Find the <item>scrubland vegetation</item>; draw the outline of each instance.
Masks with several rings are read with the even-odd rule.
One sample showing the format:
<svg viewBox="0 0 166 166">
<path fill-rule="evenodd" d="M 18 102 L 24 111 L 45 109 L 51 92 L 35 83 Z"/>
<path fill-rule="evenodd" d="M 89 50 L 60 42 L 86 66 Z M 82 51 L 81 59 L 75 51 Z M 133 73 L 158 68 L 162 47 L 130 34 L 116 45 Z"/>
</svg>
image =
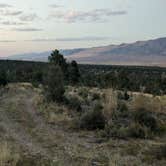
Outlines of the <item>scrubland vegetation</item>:
<svg viewBox="0 0 166 166">
<path fill-rule="evenodd" d="M 65 72 L 65 84 L 71 84 L 71 79 L 75 82 L 81 86 L 95 87 L 102 88 L 112 88 L 125 91 L 132 91 L 148 93 L 156 95 L 161 95 L 166 94 L 166 68 L 156 67 L 125 66 L 97 65 L 78 65 L 80 73 L 80 77 L 78 82 L 76 75 L 78 74 L 74 74 L 74 79 L 72 74 L 73 70 L 73 65 L 66 64 L 68 69 L 66 74 Z M 6 60 L 7 61 L 0 60 L 0 69 L 5 75 L 6 80 L 10 83 L 21 82 L 30 82 L 36 86 L 44 82 L 43 78 L 45 73 L 48 69 L 49 63 L 35 62 L 16 61 L 12 61 Z M 78 72 L 75 70 L 73 71 L 76 73 Z M 76 81 L 73 80 L 76 78 Z"/>
<path fill-rule="evenodd" d="M 100 66 L 93 69 L 89 66 L 79 67 L 75 61 L 69 64 L 65 60 L 56 49 L 49 58 L 49 65 L 41 64 L 46 66 L 47 70 L 38 70 L 39 73 L 34 74 L 34 70 L 28 77 L 28 72 L 24 73 L 26 84 L 19 80 L 20 84 L 13 80 L 8 81 L 10 70 L 0 77 L 1 86 L 0 91 L 0 165 L 24 166 L 65 166 L 98 166 L 102 165 L 107 166 L 126 166 L 155 165 L 166 166 L 166 97 L 163 83 L 158 84 L 161 80 L 157 79 L 162 75 L 162 82 L 164 78 L 165 69 L 152 69 L 152 73 L 149 69 L 140 69 L 147 73 L 151 73 L 152 76 L 161 73 L 155 78 L 152 77 L 145 83 L 146 87 L 141 84 L 141 80 L 132 80 L 137 82 L 135 86 L 127 78 L 134 72 L 138 73 L 139 68 L 133 69 L 127 69 L 132 73 L 123 76 L 123 78 L 115 76 L 120 79 L 124 79 L 123 85 L 116 81 L 108 75 L 102 74 L 110 79 L 112 83 L 115 81 L 115 85 L 111 84 L 105 80 L 98 81 L 98 74 L 104 73 L 103 68 L 99 70 Z M 145 93 L 148 88 L 152 93 Z M 88 74 L 83 73 L 91 68 Z M 93 74 L 93 80 L 89 80 Z M 33 65 L 41 65 L 34 63 Z M 139 90 L 137 90 L 139 84 Z"/>
</svg>

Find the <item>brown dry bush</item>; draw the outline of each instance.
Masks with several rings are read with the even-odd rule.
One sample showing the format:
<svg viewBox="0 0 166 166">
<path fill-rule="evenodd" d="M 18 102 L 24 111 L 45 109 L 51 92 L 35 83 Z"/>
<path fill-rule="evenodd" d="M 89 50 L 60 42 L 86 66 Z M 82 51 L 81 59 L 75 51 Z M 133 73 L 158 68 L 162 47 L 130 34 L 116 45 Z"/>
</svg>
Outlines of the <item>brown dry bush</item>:
<svg viewBox="0 0 166 166">
<path fill-rule="evenodd" d="M 118 104 L 117 94 L 116 91 L 115 91 L 112 89 L 107 89 L 106 91 L 105 89 L 104 104 L 104 109 L 103 109 L 105 117 L 106 117 L 108 122 L 111 120 L 113 112 L 117 110 Z"/>
<path fill-rule="evenodd" d="M 11 148 L 7 142 L 4 142 L 0 143 L 0 165 L 2 166 L 9 165 L 16 166 L 20 158 L 20 155 L 16 153 L 13 153 Z"/>
</svg>

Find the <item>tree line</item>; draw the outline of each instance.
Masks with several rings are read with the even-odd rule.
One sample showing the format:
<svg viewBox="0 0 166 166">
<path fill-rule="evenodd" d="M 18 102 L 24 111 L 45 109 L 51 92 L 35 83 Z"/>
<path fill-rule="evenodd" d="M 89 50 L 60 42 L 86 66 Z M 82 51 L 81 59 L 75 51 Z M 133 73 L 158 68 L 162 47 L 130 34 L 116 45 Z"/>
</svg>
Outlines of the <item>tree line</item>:
<svg viewBox="0 0 166 166">
<path fill-rule="evenodd" d="M 56 74 L 63 78 L 63 85 L 70 85 L 89 86 L 103 88 L 111 88 L 123 90 L 128 91 L 128 90 L 133 91 L 143 91 L 143 92 L 155 94 L 155 95 L 166 94 L 166 68 L 154 67 L 125 66 L 100 65 L 78 65 L 76 61 L 71 61 L 73 62 L 68 63 L 62 54 L 57 50 L 54 50 L 49 57 L 49 63 L 39 62 L 14 61 L 4 60 L 0 60 L 0 85 L 5 85 L 11 82 L 30 82 L 36 86 L 40 84 L 44 84 L 48 81 L 49 74 L 51 79 L 57 76 Z M 60 71 L 55 73 L 54 71 Z"/>
</svg>

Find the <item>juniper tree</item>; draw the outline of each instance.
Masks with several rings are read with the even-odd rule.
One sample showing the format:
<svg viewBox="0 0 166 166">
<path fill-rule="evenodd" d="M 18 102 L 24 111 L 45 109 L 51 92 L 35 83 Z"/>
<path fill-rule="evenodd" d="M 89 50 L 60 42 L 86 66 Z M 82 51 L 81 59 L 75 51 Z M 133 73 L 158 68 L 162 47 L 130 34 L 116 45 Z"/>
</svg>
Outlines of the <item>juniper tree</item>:
<svg viewBox="0 0 166 166">
<path fill-rule="evenodd" d="M 46 97 L 48 101 L 54 101 L 61 102 L 63 99 L 64 93 L 65 91 L 64 86 L 63 73 L 61 69 L 58 65 L 55 65 L 51 64 L 48 69 L 48 70 L 45 80 L 45 91 Z"/>
<path fill-rule="evenodd" d="M 80 74 L 78 66 L 76 61 L 72 61 L 69 67 L 69 81 L 71 84 L 75 84 L 79 82 Z"/>
<path fill-rule="evenodd" d="M 49 62 L 54 65 L 58 65 L 61 69 L 63 73 L 65 78 L 68 76 L 68 66 L 66 62 L 66 60 L 62 54 L 60 54 L 59 50 L 54 50 L 48 58 Z"/>
<path fill-rule="evenodd" d="M 0 86 L 5 86 L 7 83 L 7 79 L 6 72 L 1 70 L 0 73 Z"/>
</svg>

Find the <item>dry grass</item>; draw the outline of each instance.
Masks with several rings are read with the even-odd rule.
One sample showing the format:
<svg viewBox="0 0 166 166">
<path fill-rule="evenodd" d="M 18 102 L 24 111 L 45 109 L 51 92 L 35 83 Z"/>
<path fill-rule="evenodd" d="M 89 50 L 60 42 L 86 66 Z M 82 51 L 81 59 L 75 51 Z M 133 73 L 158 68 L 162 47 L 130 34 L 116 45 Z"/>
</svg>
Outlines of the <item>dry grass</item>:
<svg viewBox="0 0 166 166">
<path fill-rule="evenodd" d="M 118 154 L 115 154 L 112 156 L 110 161 L 109 162 L 110 165 L 113 166 L 144 166 L 147 164 L 145 164 L 138 158 L 133 156 L 129 156 L 125 155 L 126 156 L 121 156 L 121 155 L 117 153 Z"/>
<path fill-rule="evenodd" d="M 18 155 L 13 153 L 13 149 L 8 144 L 4 142 L 0 144 L 0 166 L 9 161 L 15 166 L 18 161 L 24 166 L 25 162 L 30 163 L 32 159 L 35 166 L 45 165 L 41 160 L 44 158 L 50 157 L 51 161 L 54 160 L 53 165 L 64 165 L 81 166 L 98 165 L 109 166 L 107 165 L 116 166 L 139 166 L 158 165 L 165 166 L 165 160 L 163 157 L 163 149 L 157 147 L 152 154 L 150 153 L 152 148 L 152 143 L 159 144 L 165 141 L 163 137 L 152 140 L 137 139 L 131 138 L 125 139 L 111 138 L 107 141 L 96 134 L 100 131 L 97 131 L 74 130 L 69 128 L 72 121 L 77 115 L 76 111 L 68 108 L 66 106 L 55 103 L 45 103 L 40 88 L 36 89 L 27 84 L 14 84 L 11 85 L 8 93 L 0 104 L 0 110 L 1 112 L 0 117 L 7 128 L 6 133 L 11 134 L 12 142 L 9 141 L 10 145 L 18 148 L 21 147 L 20 151 L 25 155 L 25 159 Z M 75 96 L 81 99 L 84 103 L 82 104 L 89 104 L 90 109 L 96 101 L 91 100 L 94 94 L 99 94 L 100 98 L 96 102 L 102 103 L 104 107 L 104 115 L 110 120 L 113 112 L 117 109 L 118 101 L 117 92 L 112 90 L 113 89 L 104 90 L 96 88 L 87 88 L 88 94 L 88 98 L 83 92 L 81 97 L 78 93 L 82 87 L 69 87 L 66 93 L 71 96 Z M 166 103 L 166 99 L 164 96 L 158 97 L 149 96 L 142 94 L 137 94 L 128 101 L 122 101 L 129 105 L 129 111 L 137 109 L 141 106 L 149 110 L 160 112 L 164 112 Z M 10 115 L 18 116 L 18 120 L 22 115 L 26 115 L 27 123 L 13 120 Z M 33 121 L 35 122 L 31 133 L 29 130 L 29 123 L 32 123 L 31 116 L 28 116 L 28 114 L 32 115 Z M 154 153 L 158 154 L 158 150 L 162 154 L 157 159 Z M 5 116 L 9 118 L 9 122 L 5 120 Z M 120 120 L 120 124 L 124 125 L 124 122 Z M 35 164 L 39 159 L 39 165 Z M 162 118 L 160 114 L 158 118 Z M 0 130 L 1 134 L 4 130 Z M 39 153 L 39 157 L 35 156 Z M 33 156 L 31 160 L 30 154 Z M 28 101 L 27 106 L 25 103 Z"/>
<path fill-rule="evenodd" d="M 166 113 L 166 97 L 164 96 L 160 96 L 160 97 L 158 96 L 154 97 L 150 95 L 146 95 L 142 93 L 138 94 L 133 98 L 133 99 L 131 103 L 131 105 L 130 105 L 132 110 L 137 110 L 144 109 L 151 112 L 161 112 Z"/>
<path fill-rule="evenodd" d="M 111 120 L 112 113 L 117 109 L 118 101 L 117 96 L 117 92 L 112 89 L 106 89 L 104 95 L 105 95 L 104 99 L 105 97 L 104 106 L 104 114 L 106 118 L 107 116 L 108 122 L 110 118 Z"/>
<path fill-rule="evenodd" d="M 0 143 L 0 166 L 8 166 L 6 165 L 16 166 L 20 158 L 20 155 L 16 153 L 13 153 L 10 147 L 7 142 L 4 142 Z"/>
<path fill-rule="evenodd" d="M 39 98 L 38 102 L 39 102 L 38 104 L 36 99 L 35 103 L 37 104 L 39 114 L 41 114 L 43 116 L 47 123 L 54 125 L 62 125 L 64 127 L 69 127 L 71 125 L 72 121 L 72 120 L 69 115 L 70 114 L 70 110 L 64 106 L 56 104 L 57 103 L 49 103 L 41 104 L 42 99 L 39 96 L 38 100 Z"/>
</svg>

